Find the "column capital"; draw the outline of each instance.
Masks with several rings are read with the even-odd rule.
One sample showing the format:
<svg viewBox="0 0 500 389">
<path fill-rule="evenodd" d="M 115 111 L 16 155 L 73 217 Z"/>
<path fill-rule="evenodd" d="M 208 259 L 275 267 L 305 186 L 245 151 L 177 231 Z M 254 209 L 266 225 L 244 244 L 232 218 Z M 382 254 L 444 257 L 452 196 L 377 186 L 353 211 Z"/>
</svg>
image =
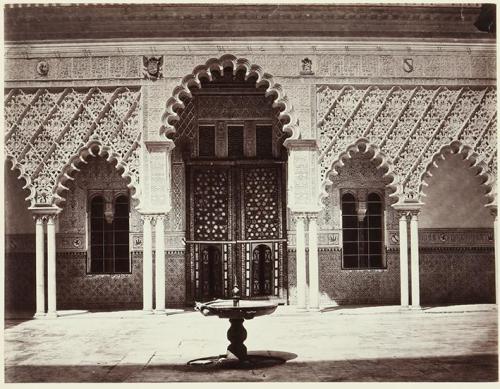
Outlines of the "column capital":
<svg viewBox="0 0 500 389">
<path fill-rule="evenodd" d="M 304 221 L 308 220 L 317 219 L 319 214 L 319 211 L 295 211 L 297 212 L 292 212 L 292 215 L 291 215 L 294 221 L 296 221 L 298 219 L 303 219 Z"/>
<path fill-rule="evenodd" d="M 57 207 L 35 207 L 37 206 L 28 208 L 31 212 L 34 220 L 38 222 L 39 217 L 42 221 L 47 221 L 49 217 L 57 217 L 57 216 L 62 210 L 61 208 Z"/>
<path fill-rule="evenodd" d="M 399 218 L 403 217 L 401 216 L 410 217 L 415 216 L 419 214 L 424 204 L 422 203 L 397 203 L 392 205 L 392 206 L 397 212 Z"/>
</svg>

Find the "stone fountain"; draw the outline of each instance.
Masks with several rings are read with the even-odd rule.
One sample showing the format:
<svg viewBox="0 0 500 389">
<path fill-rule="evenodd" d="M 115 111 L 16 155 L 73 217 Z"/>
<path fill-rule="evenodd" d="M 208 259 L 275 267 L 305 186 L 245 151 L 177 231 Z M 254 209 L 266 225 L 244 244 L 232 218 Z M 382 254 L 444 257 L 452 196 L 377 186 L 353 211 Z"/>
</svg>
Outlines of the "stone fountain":
<svg viewBox="0 0 500 389">
<path fill-rule="evenodd" d="M 240 300 L 238 285 L 234 285 L 232 299 L 220 299 L 204 303 L 196 303 L 195 309 L 199 311 L 205 316 L 215 315 L 222 319 L 229 319 L 230 323 L 230 327 L 227 333 L 227 338 L 230 343 L 227 348 L 227 354 L 222 356 L 197 359 L 189 362 L 190 365 L 206 365 L 213 364 L 222 365 L 230 367 L 251 367 L 255 365 L 268 365 L 272 364 L 283 363 L 283 359 L 275 357 L 256 355 L 248 355 L 246 346 L 243 344 L 247 337 L 247 332 L 243 325 L 244 321 L 259 316 L 267 315 L 272 313 L 277 309 L 277 304 L 267 301 Z"/>
</svg>

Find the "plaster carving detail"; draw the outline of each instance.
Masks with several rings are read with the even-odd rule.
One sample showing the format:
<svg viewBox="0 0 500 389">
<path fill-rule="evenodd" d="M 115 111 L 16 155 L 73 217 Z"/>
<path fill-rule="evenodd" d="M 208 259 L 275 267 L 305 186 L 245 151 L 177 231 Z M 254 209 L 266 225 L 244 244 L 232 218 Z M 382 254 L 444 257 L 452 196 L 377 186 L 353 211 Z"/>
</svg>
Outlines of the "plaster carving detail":
<svg viewBox="0 0 500 389">
<path fill-rule="evenodd" d="M 321 85 L 316 89 L 317 114 L 320 148 L 320 175 L 323 188 L 330 182 L 329 174 L 343 164 L 342 159 L 347 158 L 361 143 L 375 151 L 374 159 L 382 159 L 382 163 L 388 170 L 387 174 L 394 176 L 394 181 L 390 184 L 396 192 L 392 195 L 402 201 L 420 201 L 422 179 L 428 165 L 442 148 L 456 141 L 471 149 L 477 161 L 482 162 L 491 178 L 496 170 L 496 141 L 495 137 L 496 119 L 496 89 L 492 87 L 471 87 L 455 88 L 424 86 L 409 87 L 359 86 Z"/>
<path fill-rule="evenodd" d="M 81 153 L 94 143 L 99 146 L 99 153 L 108 153 L 108 160 L 117 160 L 117 166 L 123 168 L 125 176 L 131 176 L 132 181 L 131 186 L 135 188 L 138 184 L 138 151 L 141 128 L 139 124 L 140 103 L 140 91 L 121 87 L 107 90 L 97 88 L 75 89 L 71 88 L 50 90 L 44 89 L 32 91 L 17 89 L 9 91 L 6 97 L 5 111 L 7 130 L 5 146 L 7 158 L 11 160 L 14 168 L 18 168 L 27 183 L 26 187 L 30 190 L 31 205 L 40 204 L 59 204 L 63 199 L 59 194 L 65 189 L 64 182 L 71 178 L 68 174 L 77 169 L 73 163 L 75 158 L 81 158 Z"/>
</svg>

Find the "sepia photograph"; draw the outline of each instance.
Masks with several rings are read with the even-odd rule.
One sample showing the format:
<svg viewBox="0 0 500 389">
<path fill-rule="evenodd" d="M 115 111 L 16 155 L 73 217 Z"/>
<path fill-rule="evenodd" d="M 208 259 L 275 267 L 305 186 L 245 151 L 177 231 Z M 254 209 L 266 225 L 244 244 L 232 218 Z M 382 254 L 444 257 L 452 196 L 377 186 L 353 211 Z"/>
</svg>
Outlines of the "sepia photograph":
<svg viewBox="0 0 500 389">
<path fill-rule="evenodd" d="M 9 1 L 3 3 L 3 249 L 3 384 L 78 383 L 190 384 L 239 383 L 459 383 L 470 386 L 498 384 L 499 229 L 497 214 L 497 79 L 496 2 L 464 2 L 204 1 L 139 2 Z"/>
</svg>

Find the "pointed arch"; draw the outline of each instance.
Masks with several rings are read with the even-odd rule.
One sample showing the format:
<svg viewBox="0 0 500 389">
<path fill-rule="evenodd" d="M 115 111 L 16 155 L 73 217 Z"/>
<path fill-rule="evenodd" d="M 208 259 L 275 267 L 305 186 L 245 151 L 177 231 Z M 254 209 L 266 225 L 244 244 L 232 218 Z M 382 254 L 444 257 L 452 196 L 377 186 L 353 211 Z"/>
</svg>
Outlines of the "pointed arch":
<svg viewBox="0 0 500 389">
<path fill-rule="evenodd" d="M 281 85 L 275 82 L 272 76 L 264 71 L 259 65 L 251 64 L 246 58 L 238 58 L 230 54 L 226 54 L 218 58 L 211 58 L 203 65 L 196 66 L 191 73 L 184 77 L 179 85 L 175 87 L 170 98 L 166 101 L 166 108 L 161 119 L 162 125 L 160 129 L 160 135 L 167 136 L 176 132 L 174 123 L 180 119 L 177 111 L 184 108 L 184 104 L 182 100 L 183 97 L 193 98 L 190 89 L 191 87 L 201 88 L 201 78 L 208 78 L 211 82 L 213 79 L 212 72 L 217 71 L 222 73 L 224 68 L 231 67 L 234 75 L 242 69 L 245 73 L 245 81 L 250 77 L 256 77 L 256 87 L 265 86 L 266 88 L 265 97 L 272 96 L 274 97 L 273 107 L 280 109 L 279 119 L 283 121 L 283 131 L 289 134 L 292 139 L 299 139 L 299 134 L 298 121 L 294 113 L 292 105 L 286 96 Z"/>
<path fill-rule="evenodd" d="M 425 170 L 419 178 L 418 195 L 419 197 L 424 196 L 423 191 L 424 187 L 428 185 L 425 180 L 430 177 L 432 177 L 431 169 L 438 166 L 438 161 L 443 160 L 447 154 L 457 154 L 461 156 L 464 161 L 470 163 L 469 169 L 477 169 L 476 175 L 482 178 L 483 181 L 481 185 L 485 190 L 485 195 L 488 201 L 486 207 L 496 204 L 495 175 L 490 172 L 488 167 L 484 160 L 469 146 L 457 140 L 443 146 L 439 149 L 425 166 Z"/>
<path fill-rule="evenodd" d="M 373 155 L 370 159 L 374 164 L 376 168 L 383 171 L 383 177 L 388 179 L 391 181 L 386 186 L 393 192 L 388 196 L 398 199 L 402 192 L 401 180 L 395 173 L 393 165 L 387 157 L 377 146 L 373 144 L 366 138 L 360 138 L 345 148 L 345 151 L 339 154 L 337 159 L 334 160 L 330 168 L 326 173 L 325 178 L 321 185 L 320 198 L 320 202 L 323 203 L 323 201 L 328 195 L 327 189 L 332 183 L 329 177 L 338 174 L 338 169 L 344 166 L 346 161 L 352 158 L 354 153 L 361 153 L 365 154 L 369 153 L 373 153 Z"/>
</svg>

